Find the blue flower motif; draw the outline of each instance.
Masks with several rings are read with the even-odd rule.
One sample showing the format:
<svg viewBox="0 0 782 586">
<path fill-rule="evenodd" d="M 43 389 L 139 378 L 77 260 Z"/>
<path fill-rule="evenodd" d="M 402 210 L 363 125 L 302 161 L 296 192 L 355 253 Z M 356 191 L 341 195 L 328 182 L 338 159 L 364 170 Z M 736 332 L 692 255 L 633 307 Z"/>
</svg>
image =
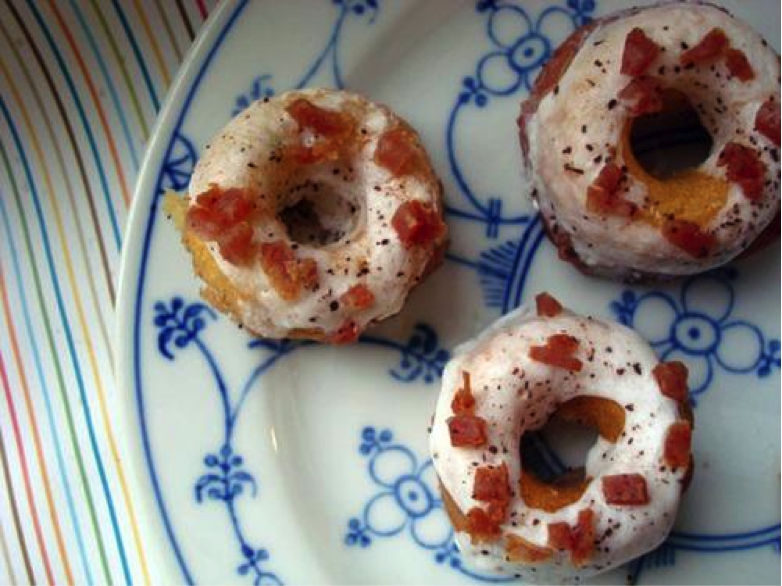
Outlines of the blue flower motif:
<svg viewBox="0 0 782 586">
<path fill-rule="evenodd" d="M 232 111 L 232 116 L 235 116 L 253 103 L 254 101 L 273 96 L 275 92 L 270 83 L 272 76 L 268 74 L 258 76 L 254 79 L 249 91 L 247 93 L 237 96 L 234 107 Z"/>
<path fill-rule="evenodd" d="M 205 316 L 216 320 L 216 315 L 212 309 L 201 303 L 186 304 L 182 298 L 175 296 L 168 305 L 162 302 L 155 303 L 154 307 L 155 315 L 153 319 L 154 325 L 159 329 L 158 336 L 158 347 L 161 354 L 171 361 L 174 357 L 170 345 L 172 341 L 177 349 L 183 349 L 193 341 L 206 326 Z"/>
<path fill-rule="evenodd" d="M 550 56 L 554 47 L 558 46 L 572 29 L 570 25 L 577 27 L 589 21 L 595 6 L 594 0 L 568 0 L 565 6 L 552 5 L 547 8 L 534 20 L 522 6 L 515 3 L 492 0 L 481 0 L 476 5 L 477 12 L 487 15 L 487 35 L 493 46 L 478 62 L 475 74 L 463 79 L 463 90 L 459 98 L 460 103 L 472 102 L 481 109 L 488 104 L 489 96 L 509 96 L 524 87 L 529 91 L 538 71 Z M 565 20 L 567 27 L 561 26 Z"/>
<path fill-rule="evenodd" d="M 358 453 L 367 458 L 367 473 L 376 492 L 366 503 L 361 514 L 350 518 L 343 541 L 346 546 L 368 548 L 376 538 L 387 538 L 407 534 L 416 545 L 433 554 L 434 561 L 474 579 L 490 582 L 504 582 L 512 579 L 499 576 L 483 575 L 462 566 L 462 560 L 455 542 L 454 532 L 439 495 L 438 481 L 431 459 L 426 459 L 422 464 L 410 448 L 393 440 L 393 433 L 387 429 L 380 430 L 370 426 L 362 429 Z"/>
<path fill-rule="evenodd" d="M 401 359 L 398 367 L 390 371 L 391 376 L 402 382 L 411 382 L 422 378 L 425 383 L 431 384 L 441 376 L 444 368 L 450 357 L 449 351 L 439 347 L 438 335 L 431 326 L 419 322 L 414 328 L 414 332 L 405 346 L 401 348 Z"/>
<path fill-rule="evenodd" d="M 359 452 L 364 456 L 368 456 L 368 475 L 379 490 L 367 503 L 361 516 L 349 519 L 345 543 L 351 545 L 369 546 L 373 537 L 391 537 L 406 530 L 418 545 L 429 550 L 439 550 L 451 543 L 453 531 L 445 513 L 437 491 L 436 475 L 429 459 L 421 466 L 411 450 L 405 446 L 391 442 L 393 436 L 390 430 L 377 431 L 374 427 L 367 427 L 362 430 Z"/>
<path fill-rule="evenodd" d="M 620 299 L 611 303 L 611 309 L 622 323 L 633 327 L 653 345 L 664 361 L 679 360 L 689 365 L 691 396 L 694 397 L 706 391 L 713 379 L 716 367 L 734 374 L 748 374 L 753 372 L 760 377 L 768 376 L 774 368 L 780 368 L 780 342 L 776 339 L 767 340 L 760 328 L 746 320 L 734 317 L 735 293 L 732 283 L 736 276 L 735 271 L 725 270 L 690 278 L 685 281 L 678 296 L 663 291 L 651 291 L 640 295 L 629 290 L 623 292 Z"/>
<path fill-rule="evenodd" d="M 245 487 L 249 487 L 252 492 L 252 496 L 256 496 L 257 486 L 253 476 L 243 469 L 243 458 L 233 453 L 232 447 L 228 444 L 222 446 L 218 454 L 209 454 L 204 459 L 204 463 L 210 471 L 202 475 L 198 480 L 195 487 L 196 502 L 202 502 L 205 494 L 211 500 L 232 501 L 244 492 Z"/>
</svg>

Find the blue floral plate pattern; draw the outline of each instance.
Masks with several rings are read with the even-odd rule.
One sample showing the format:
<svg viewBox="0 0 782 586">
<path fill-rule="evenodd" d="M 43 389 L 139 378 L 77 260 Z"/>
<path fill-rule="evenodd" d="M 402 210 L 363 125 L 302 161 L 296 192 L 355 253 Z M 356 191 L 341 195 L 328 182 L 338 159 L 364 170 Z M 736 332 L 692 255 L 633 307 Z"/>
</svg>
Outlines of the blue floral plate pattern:
<svg viewBox="0 0 782 586">
<path fill-rule="evenodd" d="M 673 534 L 660 549 L 596 582 L 778 582 L 780 578 L 780 333 L 779 246 L 720 270 L 661 287 L 633 287 L 585 277 L 558 261 L 525 195 L 514 125 L 518 107 L 552 50 L 577 26 L 626 4 L 616 0 L 511 0 L 499 1 L 303 0 L 299 2 L 225 1 L 195 44 L 163 109 L 140 176 L 123 265 L 118 324 L 120 387 L 127 448 L 140 494 L 145 495 L 147 532 L 158 543 L 161 578 L 181 582 L 261 584 L 344 582 L 403 583 L 504 582 L 505 578 L 474 572 L 460 557 L 440 499 L 427 449 L 427 426 L 450 349 L 544 289 L 577 311 L 613 318 L 638 329 L 665 359 L 685 361 L 693 374 L 691 395 L 696 409 L 696 475 Z M 364 336 L 354 348 L 331 348 L 308 343 L 251 339 L 199 300 L 198 285 L 173 227 L 162 215 L 159 196 L 167 189 L 185 190 L 200 148 L 230 117 L 256 99 L 303 86 L 347 87 L 392 105 L 421 132 L 444 184 L 453 242 L 444 267 L 413 294 L 402 314 Z M 779 46 L 778 3 L 725 3 Z M 559 457 L 541 441 L 541 465 L 560 468 Z"/>
</svg>

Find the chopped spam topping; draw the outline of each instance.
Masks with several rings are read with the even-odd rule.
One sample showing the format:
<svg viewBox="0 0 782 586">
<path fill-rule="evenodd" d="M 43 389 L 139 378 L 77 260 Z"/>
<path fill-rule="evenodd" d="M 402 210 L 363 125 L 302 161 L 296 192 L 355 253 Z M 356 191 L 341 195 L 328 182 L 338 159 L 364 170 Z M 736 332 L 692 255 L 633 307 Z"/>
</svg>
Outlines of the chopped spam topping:
<svg viewBox="0 0 782 586">
<path fill-rule="evenodd" d="M 365 309 L 372 306 L 375 302 L 375 297 L 371 290 L 364 284 L 358 284 L 349 288 L 340 298 L 342 303 L 349 308 L 359 310 Z"/>
<path fill-rule="evenodd" d="M 475 401 L 471 388 L 470 373 L 465 371 L 462 372 L 463 382 L 463 386 L 455 394 L 451 404 L 451 408 L 454 415 L 471 415 L 474 413 Z"/>
<path fill-rule="evenodd" d="M 725 146 L 719 156 L 717 166 L 726 167 L 726 177 L 730 181 L 738 184 L 747 198 L 754 201 L 762 196 L 766 171 L 766 165 L 761 161 L 759 152 L 750 147 L 732 142 Z"/>
<path fill-rule="evenodd" d="M 729 42 L 723 30 L 718 28 L 713 28 L 694 46 L 683 53 L 680 57 L 681 65 L 698 64 L 710 61 L 720 56 L 729 45 Z"/>
<path fill-rule="evenodd" d="M 312 289 L 318 282 L 317 265 L 315 259 L 297 259 L 294 251 L 287 242 L 278 239 L 278 241 L 262 243 L 260 247 L 261 253 L 261 265 L 275 291 L 285 300 L 294 300 L 299 298 L 302 288 Z"/>
<path fill-rule="evenodd" d="M 644 74 L 659 53 L 661 47 L 648 37 L 642 29 L 636 27 L 628 33 L 625 41 L 620 72 L 623 74 L 633 76 L 639 76 Z"/>
<path fill-rule="evenodd" d="M 603 167 L 595 180 L 587 189 L 587 209 L 591 212 L 603 215 L 608 215 L 624 217 L 631 217 L 637 213 L 638 209 L 635 204 L 625 199 L 621 194 L 620 187 L 623 177 L 622 169 L 614 163 L 608 163 Z"/>
<path fill-rule="evenodd" d="M 426 246 L 435 241 L 441 236 L 444 230 L 444 224 L 436 211 L 417 200 L 411 200 L 399 206 L 392 219 L 392 225 L 406 249 L 415 246 Z"/>
<path fill-rule="evenodd" d="M 687 467 L 690 461 L 690 453 L 691 447 L 692 431 L 690 423 L 686 421 L 678 421 L 670 426 L 667 432 L 664 445 L 664 453 L 663 457 L 666 465 L 674 469 Z"/>
<path fill-rule="evenodd" d="M 389 171 L 393 176 L 398 177 L 416 174 L 425 164 L 423 155 L 412 131 L 402 128 L 394 128 L 383 133 L 378 140 L 374 156 L 375 163 Z"/>
<path fill-rule="evenodd" d="M 583 566 L 590 558 L 593 552 L 595 535 L 594 524 L 594 514 L 591 508 L 579 511 L 576 525 L 572 526 L 563 522 L 548 524 L 549 546 L 556 550 L 570 552 L 572 563 L 578 567 Z"/>
<path fill-rule="evenodd" d="M 660 85 L 656 78 L 645 76 L 635 78 L 631 81 L 619 92 L 617 96 L 627 109 L 630 116 L 638 116 L 660 112 L 663 108 L 663 102 Z"/>
<path fill-rule="evenodd" d="M 579 346 L 579 341 L 575 338 L 569 335 L 563 334 L 554 334 L 548 338 L 545 346 L 532 346 L 529 352 L 529 356 L 534 360 L 553 366 L 575 371 L 580 371 L 582 367 L 582 362 L 573 356 Z"/>
<path fill-rule="evenodd" d="M 544 292 L 537 295 L 535 299 L 537 315 L 543 317 L 554 317 L 560 314 L 562 310 L 562 306 L 554 297 L 547 293 Z"/>
<path fill-rule="evenodd" d="M 661 362 L 655 366 L 652 372 L 662 394 L 679 402 L 686 401 L 688 396 L 688 389 L 687 385 L 688 369 L 681 361 L 673 361 L 671 362 Z"/>
<path fill-rule="evenodd" d="M 602 489 L 605 499 L 608 504 L 625 506 L 639 506 L 648 504 L 650 499 L 648 493 L 646 479 L 640 474 L 635 473 L 631 474 L 623 474 L 606 476 L 602 477 Z"/>
<path fill-rule="evenodd" d="M 716 237 L 709 232 L 704 231 L 695 223 L 683 220 L 675 220 L 667 220 L 662 227 L 662 234 L 670 243 L 686 252 L 696 258 L 704 258 L 710 253 L 716 243 Z"/>
<path fill-rule="evenodd" d="M 781 135 L 780 126 L 781 128 L 780 117 L 780 107 L 772 98 L 768 98 L 761 106 L 756 115 L 754 128 L 777 146 L 780 146 Z"/>
</svg>

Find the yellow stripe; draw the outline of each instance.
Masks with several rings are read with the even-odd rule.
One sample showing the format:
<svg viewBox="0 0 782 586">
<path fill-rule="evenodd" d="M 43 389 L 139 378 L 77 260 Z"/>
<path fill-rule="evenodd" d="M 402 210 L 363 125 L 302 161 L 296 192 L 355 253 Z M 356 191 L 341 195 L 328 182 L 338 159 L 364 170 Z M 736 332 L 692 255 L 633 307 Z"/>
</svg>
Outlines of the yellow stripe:
<svg viewBox="0 0 782 586">
<path fill-rule="evenodd" d="M 150 40 L 152 49 L 161 72 L 166 90 L 170 84 L 171 79 L 160 49 L 157 39 L 152 30 L 143 8 L 141 5 L 140 0 L 134 0 L 134 5 L 138 14 L 139 14 L 143 27 Z"/>
<path fill-rule="evenodd" d="M 150 584 L 150 577 L 136 518 L 128 487 L 121 463 L 108 412 L 104 388 L 100 374 L 93 344 L 87 323 L 79 292 L 63 224 L 62 217 L 50 176 L 37 135 L 31 121 L 24 102 L 11 76 L 4 63 L 0 60 L 0 68 L 10 87 L 15 100 L 21 112 L 31 139 L 43 173 L 54 215 L 61 248 L 65 258 L 65 264 L 80 324 L 85 340 L 84 346 L 87 350 L 91 369 L 95 380 L 101 415 L 108 439 L 111 452 L 126 505 L 145 583 Z M 106 350 L 111 354 L 111 349 L 107 347 Z"/>
</svg>

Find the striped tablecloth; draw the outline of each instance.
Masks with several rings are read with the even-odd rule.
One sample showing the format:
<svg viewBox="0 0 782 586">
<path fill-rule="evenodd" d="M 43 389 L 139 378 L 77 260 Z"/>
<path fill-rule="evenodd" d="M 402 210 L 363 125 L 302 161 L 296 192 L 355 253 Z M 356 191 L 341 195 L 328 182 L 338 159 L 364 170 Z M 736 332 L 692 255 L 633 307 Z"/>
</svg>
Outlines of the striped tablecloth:
<svg viewBox="0 0 782 586">
<path fill-rule="evenodd" d="M 0 231 L 0 376 L 3 382 L 0 409 L 0 583 L 149 583 L 149 548 L 139 531 L 139 507 L 129 488 L 111 405 L 115 398 L 112 347 L 114 309 L 121 246 L 136 175 L 160 105 L 184 54 L 217 0 L 1 0 L 0 7 Z"/>
</svg>

